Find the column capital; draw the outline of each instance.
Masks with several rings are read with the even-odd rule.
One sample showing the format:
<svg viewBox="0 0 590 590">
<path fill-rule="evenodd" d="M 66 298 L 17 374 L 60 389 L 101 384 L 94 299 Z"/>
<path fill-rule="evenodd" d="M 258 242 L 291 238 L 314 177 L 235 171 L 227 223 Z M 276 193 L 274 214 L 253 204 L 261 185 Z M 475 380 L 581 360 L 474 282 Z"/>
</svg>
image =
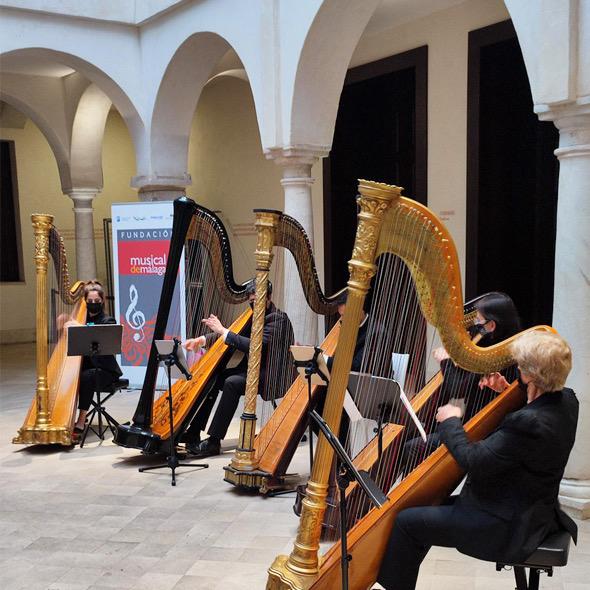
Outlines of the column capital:
<svg viewBox="0 0 590 590">
<path fill-rule="evenodd" d="M 101 188 L 95 187 L 75 187 L 65 190 L 64 194 L 71 198 L 74 204 L 73 210 L 76 212 L 92 212 L 92 200 L 101 192 Z"/>
<path fill-rule="evenodd" d="M 156 201 L 173 200 L 186 194 L 186 187 L 192 184 L 192 180 L 190 174 L 186 173 L 180 176 L 150 175 L 135 176 L 131 180 L 131 187 L 139 189 L 138 197 L 140 201 Z"/>
<path fill-rule="evenodd" d="M 567 157 L 587 156 L 590 155 L 590 103 L 577 102 L 554 106 L 543 112 L 539 113 L 539 119 L 543 121 L 552 121 L 558 129 L 560 133 L 560 137 L 559 148 L 555 151 L 555 155 L 560 159 Z"/>
<path fill-rule="evenodd" d="M 141 191 L 148 191 L 180 190 L 184 191 L 186 187 L 192 184 L 192 179 L 190 174 L 186 173 L 180 176 L 154 175 L 143 175 L 132 177 L 131 182 L 131 187 L 139 189 Z"/>
<path fill-rule="evenodd" d="M 266 158 L 272 160 L 277 164 L 284 167 L 299 166 L 307 166 L 311 167 L 317 160 L 326 156 L 330 150 L 330 146 L 294 145 L 292 146 L 279 146 L 268 148 L 264 151 Z"/>
</svg>

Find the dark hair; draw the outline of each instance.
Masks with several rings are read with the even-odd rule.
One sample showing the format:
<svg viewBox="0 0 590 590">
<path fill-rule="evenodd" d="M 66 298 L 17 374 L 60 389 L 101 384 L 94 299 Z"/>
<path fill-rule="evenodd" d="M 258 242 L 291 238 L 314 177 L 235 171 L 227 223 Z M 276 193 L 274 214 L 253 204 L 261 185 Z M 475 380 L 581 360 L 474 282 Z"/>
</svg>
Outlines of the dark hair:
<svg viewBox="0 0 590 590">
<path fill-rule="evenodd" d="M 246 288 L 246 293 L 248 296 L 256 293 L 256 282 L 254 278 L 247 283 Z M 269 298 L 272 294 L 273 288 L 272 283 L 269 278 L 267 285 L 267 298 Z"/>
<path fill-rule="evenodd" d="M 494 331 L 490 336 L 490 341 L 497 342 L 505 339 L 521 331 L 522 330 L 521 321 L 515 305 L 511 298 L 507 294 L 500 292 L 490 292 L 475 302 L 475 307 L 486 320 L 492 320 L 496 323 L 496 327 Z"/>
<path fill-rule="evenodd" d="M 101 283 L 98 280 L 94 279 L 93 280 L 87 281 L 84 286 L 84 299 L 86 300 L 90 292 L 96 291 L 104 302 L 105 298 L 105 295 L 103 287 Z"/>
<path fill-rule="evenodd" d="M 336 303 L 338 306 L 346 304 L 348 293 L 346 288 L 345 290 L 338 294 L 336 298 Z"/>
</svg>

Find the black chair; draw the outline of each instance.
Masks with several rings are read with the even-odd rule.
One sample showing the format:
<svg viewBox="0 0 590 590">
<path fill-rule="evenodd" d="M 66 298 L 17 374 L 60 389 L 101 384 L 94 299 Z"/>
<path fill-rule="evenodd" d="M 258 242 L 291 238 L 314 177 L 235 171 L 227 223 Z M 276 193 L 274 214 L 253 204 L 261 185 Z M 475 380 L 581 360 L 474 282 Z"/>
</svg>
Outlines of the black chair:
<svg viewBox="0 0 590 590">
<path fill-rule="evenodd" d="M 513 567 L 516 583 L 516 590 L 539 590 L 539 577 L 541 573 L 546 573 L 550 578 L 553 574 L 553 567 L 562 567 L 566 565 L 568 560 L 571 537 L 567 531 L 559 531 L 548 535 L 535 552 L 522 563 L 518 564 L 514 564 L 496 563 L 496 571 L 499 571 L 506 567 Z M 526 567 L 530 570 L 527 582 Z"/>
<path fill-rule="evenodd" d="M 104 409 L 104 404 L 116 393 L 122 389 L 128 388 L 129 384 L 129 379 L 119 378 L 110 385 L 102 388 L 102 391 L 96 392 L 96 400 L 92 399 L 91 402 L 92 408 L 88 414 L 87 421 L 80 443 L 80 447 L 83 448 L 89 429 L 96 434 L 100 440 L 104 440 L 104 434 L 109 428 L 114 436 L 118 422 Z M 98 430 L 95 429 L 92 423 L 95 416 L 98 416 Z M 103 426 L 103 417 L 107 424 Z M 101 394 L 106 394 L 106 397 L 101 398 Z"/>
</svg>

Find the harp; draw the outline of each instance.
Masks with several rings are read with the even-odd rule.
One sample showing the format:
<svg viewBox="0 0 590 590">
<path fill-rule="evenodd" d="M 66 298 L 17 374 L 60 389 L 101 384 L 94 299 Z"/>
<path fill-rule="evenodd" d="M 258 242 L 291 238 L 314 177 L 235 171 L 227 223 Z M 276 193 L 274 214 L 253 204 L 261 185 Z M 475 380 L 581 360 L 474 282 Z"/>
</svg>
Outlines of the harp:
<svg viewBox="0 0 590 590">
<path fill-rule="evenodd" d="M 262 333 L 264 325 L 264 303 L 267 297 L 269 273 L 276 248 L 293 255 L 308 309 L 314 314 L 327 316 L 335 313 L 337 308 L 336 298 L 339 293 L 330 297 L 325 296 L 320 285 L 310 242 L 302 226 L 293 218 L 281 212 L 263 209 L 255 210 L 257 234 L 256 265 L 256 301 L 254 306 L 244 413 L 241 420 L 239 444 L 231 464 L 225 468 L 225 481 L 241 487 L 260 489 L 262 493 L 282 486 L 286 471 L 307 424 L 308 394 L 308 384 L 299 377 L 295 378 L 290 354 L 274 354 L 268 353 L 273 366 L 268 368 L 279 382 L 274 388 L 276 395 L 282 399 L 270 417 L 263 416 L 262 425 L 255 439 L 257 396 L 259 392 L 260 364 Z M 332 355 L 336 346 L 340 325 L 336 324 L 320 346 L 325 353 Z M 314 386 L 311 393 L 311 404 L 315 402 L 318 387 Z"/>
<path fill-rule="evenodd" d="M 67 336 L 63 327 L 64 318 L 72 318 L 81 323 L 86 323 L 86 306 L 83 298 L 84 284 L 80 280 L 71 285 L 63 239 L 53 224 L 53 215 L 32 214 L 35 244 L 36 290 L 36 369 L 37 373 L 36 392 L 24 422 L 13 442 L 17 444 L 57 444 L 68 446 L 72 444 L 72 433 L 75 416 L 81 357 L 67 357 Z"/>
<path fill-rule="evenodd" d="M 170 429 L 166 394 L 154 399 L 158 369 L 157 353 L 153 341 L 164 338 L 169 324 L 170 309 L 183 250 L 185 248 L 187 333 L 191 337 L 203 334 L 201 319 L 214 312 L 233 332 L 240 333 L 248 328 L 251 315 L 249 308 L 238 315 L 239 305 L 247 300 L 246 284 L 238 284 L 234 279 L 232 258 L 229 238 L 223 223 L 214 213 L 185 197 L 175 199 L 172 235 L 150 353 L 143 385 L 132 423 L 118 425 L 114 441 L 121 446 L 140 449 L 147 453 L 163 452 L 168 445 Z M 172 387 L 174 426 L 173 436 L 176 440 L 187 428 L 207 394 L 214 385 L 217 374 L 225 365 L 233 352 L 219 339 L 214 342 L 203 356 L 191 363 L 190 369 L 193 376 L 192 381 L 178 381 Z"/>
<path fill-rule="evenodd" d="M 464 312 L 457 254 L 449 234 L 434 214 L 425 207 L 401 196 L 401 188 L 367 181 L 359 181 L 359 220 L 353 254 L 349 266 L 351 275 L 348 285 L 348 298 L 323 416 L 332 430 L 338 432 L 356 335 L 365 297 L 378 267 L 394 255 L 403 261 L 411 276 L 419 306 L 425 320 L 437 330 L 443 345 L 454 362 L 465 370 L 476 373 L 489 373 L 513 364 L 508 347 L 514 337 L 485 348 L 473 343 L 463 326 Z M 375 580 L 395 516 L 403 508 L 439 502 L 455 488 L 462 475 L 456 463 L 443 447 L 439 447 L 399 482 L 391 482 L 391 488 L 386 489 L 389 501 L 381 508 L 361 511 L 349 530 L 350 584 L 351 588 L 366 588 Z M 333 453 L 324 437 L 320 436 L 294 549 L 289 556 L 278 556 L 270 567 L 267 588 L 320 589 L 340 587 L 340 546 L 337 542 L 319 559 L 319 543 Z M 524 396 L 515 383 L 476 414 L 466 425 L 467 434 L 474 440 L 481 439 L 496 427 L 506 413 L 524 404 Z M 401 437 L 410 427 L 404 423 L 397 425 L 393 438 Z M 389 302 L 386 290 L 381 297 L 374 295 L 377 304 Z M 420 376 L 420 367 L 414 372 Z"/>
</svg>

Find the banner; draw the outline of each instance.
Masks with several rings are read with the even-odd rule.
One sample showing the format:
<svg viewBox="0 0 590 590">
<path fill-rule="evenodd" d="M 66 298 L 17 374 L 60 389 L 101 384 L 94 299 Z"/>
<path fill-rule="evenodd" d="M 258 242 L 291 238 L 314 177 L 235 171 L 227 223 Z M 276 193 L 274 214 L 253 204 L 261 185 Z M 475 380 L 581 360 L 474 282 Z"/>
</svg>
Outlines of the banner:
<svg viewBox="0 0 590 590">
<path fill-rule="evenodd" d="M 131 387 L 141 387 L 151 347 L 172 232 L 173 206 L 171 201 L 112 204 L 113 261 L 116 317 L 123 326 L 122 352 L 119 362 L 124 376 L 129 379 Z M 183 253 L 173 296 L 165 338 L 176 336 L 184 340 L 186 336 L 185 299 L 179 295 L 184 292 L 184 257 Z"/>
</svg>

